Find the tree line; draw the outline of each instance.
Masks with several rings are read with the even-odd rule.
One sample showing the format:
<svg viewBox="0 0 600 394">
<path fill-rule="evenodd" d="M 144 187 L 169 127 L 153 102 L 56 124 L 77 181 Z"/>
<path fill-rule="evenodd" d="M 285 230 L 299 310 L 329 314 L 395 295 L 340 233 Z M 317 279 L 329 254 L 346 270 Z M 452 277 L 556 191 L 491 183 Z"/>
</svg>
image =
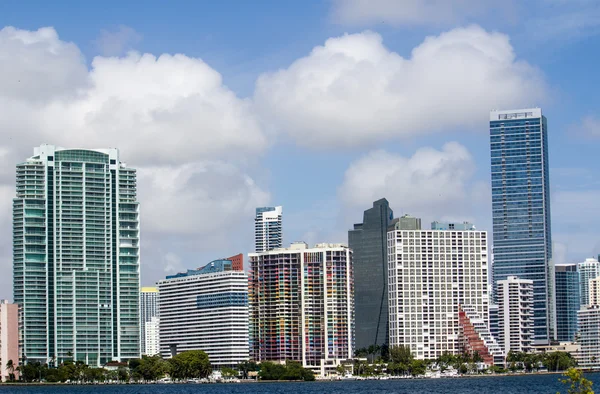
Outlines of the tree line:
<svg viewBox="0 0 600 394">
<path fill-rule="evenodd" d="M 169 359 L 164 359 L 158 355 L 139 358 L 129 360 L 126 366 L 120 366 L 116 369 L 112 370 L 90 367 L 81 361 L 67 360 L 54 368 L 36 361 L 25 364 L 15 368 L 12 359 L 8 361 L 5 367 L 11 377 L 10 381 L 14 381 L 14 370 L 19 371 L 20 381 L 27 382 L 37 381 L 54 383 L 63 382 L 89 383 L 96 382 L 153 382 L 167 376 L 176 381 L 206 378 L 211 374 L 212 368 L 207 354 L 200 350 L 193 350 L 180 353 Z M 309 370 L 302 367 L 301 363 L 289 361 L 284 364 L 265 362 L 259 364 L 249 361 L 241 363 L 235 368 L 222 368 L 221 372 L 224 377 L 233 377 L 250 378 L 251 372 L 255 372 L 260 380 L 299 380 L 310 381 L 315 380 L 314 374 Z"/>
<path fill-rule="evenodd" d="M 354 373 L 358 375 L 370 376 L 386 373 L 392 375 L 410 375 L 414 376 L 423 375 L 430 366 L 436 366 L 442 373 L 451 367 L 462 374 L 483 372 L 478 370 L 477 365 L 484 360 L 478 352 L 457 354 L 453 354 L 446 352 L 436 359 L 430 360 L 416 360 L 408 346 L 395 346 L 391 347 L 374 345 L 367 348 L 359 349 L 355 352 L 355 356 L 359 358 L 354 360 Z M 506 359 L 507 369 L 497 366 L 489 366 L 487 371 L 495 373 L 515 372 L 519 371 L 532 372 L 544 368 L 550 371 L 564 371 L 576 366 L 576 362 L 570 353 L 557 351 L 549 353 L 539 353 L 509 352 Z M 346 367 L 341 365 L 338 369 L 338 373 L 345 373 Z M 368 360 L 360 360 L 361 357 Z"/>
</svg>

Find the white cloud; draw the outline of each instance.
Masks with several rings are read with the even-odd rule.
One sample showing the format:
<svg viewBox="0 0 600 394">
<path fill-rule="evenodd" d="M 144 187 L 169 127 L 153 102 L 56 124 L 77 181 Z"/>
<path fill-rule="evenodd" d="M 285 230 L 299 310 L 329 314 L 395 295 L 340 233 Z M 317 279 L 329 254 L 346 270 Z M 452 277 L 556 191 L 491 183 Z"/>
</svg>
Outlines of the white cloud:
<svg viewBox="0 0 600 394">
<path fill-rule="evenodd" d="M 576 134 L 588 137 L 600 137 L 600 119 L 595 116 L 589 115 L 591 116 L 586 116 L 582 119 L 580 123 L 575 125 L 571 126 L 570 131 Z"/>
<path fill-rule="evenodd" d="M 482 216 L 473 216 L 489 210 L 489 194 L 485 185 L 472 181 L 475 168 L 472 156 L 465 147 L 455 142 L 445 144 L 440 151 L 430 147 L 420 148 L 410 157 L 405 157 L 380 150 L 371 152 L 350 165 L 345 173 L 344 180 L 338 191 L 338 196 L 348 211 L 363 210 L 369 207 L 373 201 L 383 197 L 388 199 L 397 216 L 406 213 L 423 218 L 425 227 L 428 220 L 474 220 L 476 225 L 484 229 Z"/>
<path fill-rule="evenodd" d="M 238 168 L 226 162 L 197 162 L 178 166 L 144 167 L 138 169 L 138 179 L 140 198 L 144 202 L 142 218 L 146 226 L 155 231 L 178 235 L 192 235 L 197 238 L 214 239 L 221 243 L 228 240 L 221 230 L 215 233 L 215 229 L 233 231 L 239 226 L 240 216 L 252 217 L 255 207 L 269 203 L 269 194 L 254 183 L 253 179 Z"/>
<path fill-rule="evenodd" d="M 349 25 L 364 25 L 374 23 L 387 23 L 395 25 L 446 25 L 460 23 L 473 17 L 478 17 L 496 8 L 502 11 L 510 10 L 512 6 L 512 0 L 333 0 L 332 19 L 338 23 Z M 502 12 L 502 16 L 507 15 Z"/>
<path fill-rule="evenodd" d="M 26 31 L 9 27 L 0 30 L 0 109 L 0 167 L 0 206 L 6 207 L 0 216 L 0 223 L 11 216 L 11 200 L 14 195 L 14 165 L 32 155 L 32 147 L 45 143 L 71 147 L 96 148 L 119 147 L 122 160 L 139 170 L 138 180 L 142 233 L 142 283 L 151 283 L 164 275 L 164 270 L 199 267 L 206 259 L 247 251 L 252 238 L 245 235 L 251 227 L 253 206 L 269 203 L 269 193 L 253 181 L 256 160 L 267 148 L 267 139 L 249 101 L 238 97 L 223 84 L 221 75 L 200 59 L 178 54 L 157 56 L 132 52 L 123 57 L 95 57 L 89 70 L 78 46 L 61 40 L 53 28 Z M 0 259 L 1 268 L 10 271 L 10 246 L 5 244 Z M 0 283 L 4 291 L 0 296 L 9 297 L 10 279 L 8 275 Z M 0 237 L 10 242 L 10 225 L 5 225 Z"/>
<path fill-rule="evenodd" d="M 413 50 L 410 58 L 406 59 L 384 47 L 380 35 L 369 31 L 328 39 L 323 46 L 315 47 L 308 56 L 297 60 L 285 69 L 259 76 L 254 97 L 258 110 L 271 125 L 292 135 L 299 143 L 310 146 L 329 145 L 359 145 L 385 139 L 459 128 L 475 129 L 485 122 L 490 109 L 539 104 L 545 96 L 546 86 L 540 72 L 526 62 L 517 60 L 507 35 L 496 33 L 490 33 L 477 26 L 469 26 L 426 38 L 424 42 Z"/>
<path fill-rule="evenodd" d="M 95 42 L 97 48 L 103 56 L 118 56 L 135 48 L 132 48 L 142 40 L 142 35 L 132 28 L 124 25 L 121 25 L 112 31 L 108 30 L 102 29 L 99 37 Z"/>
</svg>

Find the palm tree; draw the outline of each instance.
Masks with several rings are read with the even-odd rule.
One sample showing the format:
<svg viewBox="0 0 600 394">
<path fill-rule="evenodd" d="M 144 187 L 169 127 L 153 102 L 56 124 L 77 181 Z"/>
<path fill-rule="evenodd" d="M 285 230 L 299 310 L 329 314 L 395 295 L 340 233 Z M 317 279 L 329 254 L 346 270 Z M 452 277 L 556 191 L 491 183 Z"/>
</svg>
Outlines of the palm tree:
<svg viewBox="0 0 600 394">
<path fill-rule="evenodd" d="M 14 380 L 14 376 L 15 366 L 12 359 L 11 359 L 7 361 L 6 365 L 6 369 L 9 373 L 9 376 L 11 381 Z"/>
</svg>

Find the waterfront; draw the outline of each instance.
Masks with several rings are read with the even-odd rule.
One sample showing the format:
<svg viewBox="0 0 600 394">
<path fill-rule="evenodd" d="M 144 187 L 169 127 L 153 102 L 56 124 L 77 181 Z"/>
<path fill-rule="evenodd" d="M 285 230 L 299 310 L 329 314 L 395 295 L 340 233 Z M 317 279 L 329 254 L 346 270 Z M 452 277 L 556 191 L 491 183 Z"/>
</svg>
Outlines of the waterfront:
<svg viewBox="0 0 600 394">
<path fill-rule="evenodd" d="M 262 393 L 285 394 L 315 394 L 319 393 L 344 394 L 442 394 L 450 393 L 473 394 L 501 393 L 506 394 L 538 393 L 553 394 L 558 392 L 567 393 L 567 386 L 557 381 L 562 375 L 554 374 L 543 374 L 539 375 L 478 377 L 474 378 L 386 380 L 327 382 L 285 383 L 281 382 L 267 383 L 207 384 L 124 385 L 102 385 L 72 386 L 68 385 L 46 386 L 0 386 L 0 393 L 31 394 L 80 394 L 95 393 L 136 394 L 154 393 L 159 394 L 185 394 L 200 393 L 223 394 L 255 394 Z M 594 388 L 600 391 L 600 373 L 584 375 L 594 382 Z"/>
</svg>

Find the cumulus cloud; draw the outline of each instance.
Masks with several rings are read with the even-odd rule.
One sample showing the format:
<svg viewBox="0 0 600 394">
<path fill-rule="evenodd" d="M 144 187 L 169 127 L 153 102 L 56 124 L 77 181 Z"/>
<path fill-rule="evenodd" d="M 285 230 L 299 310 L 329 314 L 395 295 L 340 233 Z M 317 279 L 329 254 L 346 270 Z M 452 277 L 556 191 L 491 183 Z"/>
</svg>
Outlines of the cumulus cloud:
<svg viewBox="0 0 600 394">
<path fill-rule="evenodd" d="M 343 182 L 338 191 L 338 196 L 348 211 L 363 210 L 369 207 L 373 201 L 383 197 L 387 198 L 396 214 L 408 213 L 423 218 L 424 223 L 431 220 L 475 220 L 473 215 L 478 213 L 477 205 L 489 207 L 489 196 L 484 185 L 473 182 L 472 178 L 475 170 L 475 166 L 472 156 L 465 147 L 455 142 L 446 143 L 440 151 L 430 147 L 420 148 L 410 157 L 406 157 L 381 150 L 373 151 L 351 164 L 345 173 Z"/>
<path fill-rule="evenodd" d="M 0 109 L 0 131 L 4 137 L 0 142 L 0 204 L 4 209 L 0 221 L 10 217 L 11 200 L 14 195 L 14 165 L 32 155 L 32 147 L 45 143 L 68 147 L 96 148 L 119 147 L 122 160 L 139 170 L 138 180 L 142 230 L 142 277 L 145 283 L 151 283 L 162 276 L 165 269 L 194 268 L 208 259 L 246 251 L 252 239 L 244 235 L 252 225 L 241 227 L 245 214 L 251 223 L 253 205 L 268 204 L 269 193 L 254 182 L 252 173 L 257 171 L 255 160 L 267 149 L 267 139 L 249 101 L 238 97 L 224 85 L 221 75 L 200 59 L 182 55 L 129 53 L 120 57 L 95 57 L 89 69 L 77 45 L 61 40 L 53 27 L 30 31 L 8 27 L 0 30 Z M 10 270 L 10 247 L 5 245 L 0 261 L 4 270 Z M 10 240 L 10 225 L 5 225 L 0 238 Z M 4 289 L 10 289 L 10 276 L 0 282 Z M 222 240 L 234 240 L 225 245 Z"/>
<path fill-rule="evenodd" d="M 523 61 L 517 60 L 507 35 L 491 33 L 476 25 L 452 30 L 427 39 L 413 50 L 410 58 L 405 58 L 385 47 L 379 34 L 369 31 L 328 39 L 323 46 L 315 47 L 308 56 L 297 60 L 285 69 L 261 75 L 257 81 L 254 97 L 257 108 L 271 125 L 290 134 L 300 143 L 308 146 L 331 145 L 359 145 L 389 138 L 410 136 L 438 131 L 462 128 L 475 129 L 485 122 L 489 110 L 495 108 L 508 108 L 542 102 L 547 88 L 540 71 Z"/>
<path fill-rule="evenodd" d="M 120 25 L 115 30 L 110 30 L 102 29 L 99 38 L 95 41 L 95 45 L 102 55 L 107 56 L 118 56 L 123 54 L 127 51 L 134 49 L 133 47 L 142 40 L 142 35 L 132 28 L 124 25 Z"/>
<path fill-rule="evenodd" d="M 372 23 L 389 23 L 395 25 L 444 25 L 460 23 L 471 18 L 480 16 L 489 11 L 499 9 L 503 11 L 510 11 L 513 6 L 512 1 L 508 0 L 333 0 L 332 17 L 335 22 L 348 25 L 364 25 Z"/>
</svg>

